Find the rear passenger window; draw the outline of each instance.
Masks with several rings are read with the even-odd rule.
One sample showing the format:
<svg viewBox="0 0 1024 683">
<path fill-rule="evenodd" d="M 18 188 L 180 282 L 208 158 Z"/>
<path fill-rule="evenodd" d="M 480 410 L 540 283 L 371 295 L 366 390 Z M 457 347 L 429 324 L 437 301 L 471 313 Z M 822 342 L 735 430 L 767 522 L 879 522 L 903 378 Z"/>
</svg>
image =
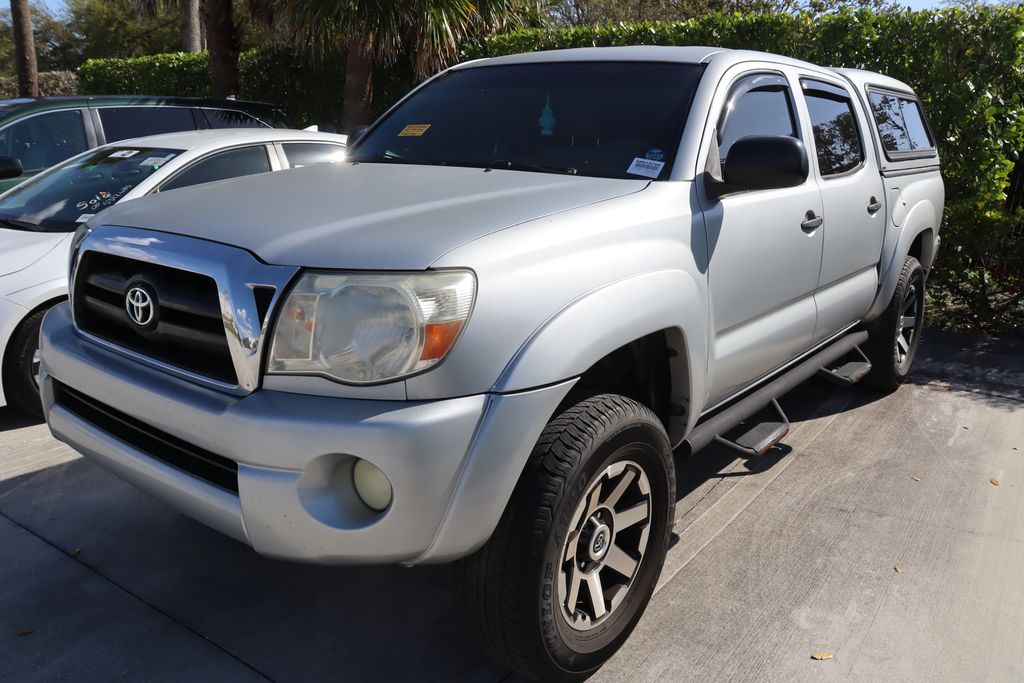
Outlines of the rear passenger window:
<svg viewBox="0 0 1024 683">
<path fill-rule="evenodd" d="M 265 145 L 238 148 L 217 153 L 196 162 L 184 170 L 160 187 L 161 192 L 222 180 L 272 171 Z"/>
<path fill-rule="evenodd" d="M 828 84 L 811 81 L 802 82 L 811 123 L 820 173 L 824 177 L 840 174 L 853 170 L 863 162 L 864 156 L 861 136 L 853 109 L 852 101 L 847 93 L 840 88 Z"/>
<path fill-rule="evenodd" d="M 312 165 L 332 163 L 343 160 L 345 151 L 343 147 L 338 145 L 307 143 L 286 143 L 282 145 L 290 167 L 295 168 Z"/>
<path fill-rule="evenodd" d="M 916 99 L 883 92 L 871 91 L 869 97 L 873 115 L 878 128 L 883 147 L 887 155 L 920 152 L 926 153 L 934 149 L 934 143 L 926 125 L 920 104 Z"/>
<path fill-rule="evenodd" d="M 121 107 L 99 108 L 98 110 L 107 143 L 133 138 L 166 133 L 192 130 L 196 128 L 191 109 L 180 107 L 159 107 L 140 106 L 136 107 Z"/>
<path fill-rule="evenodd" d="M 750 136 L 781 136 L 798 137 L 797 130 L 791 106 L 789 90 L 781 76 L 765 75 L 759 75 L 743 79 L 734 88 L 734 94 L 727 106 L 719 133 L 719 157 L 724 161 L 732 145 L 739 139 Z M 756 85 L 762 82 L 766 84 Z"/>
<path fill-rule="evenodd" d="M 233 110 L 211 109 L 202 109 L 205 115 L 210 128 L 218 129 L 227 128 L 264 128 L 269 127 L 257 119 L 250 115 L 242 112 Z"/>
</svg>

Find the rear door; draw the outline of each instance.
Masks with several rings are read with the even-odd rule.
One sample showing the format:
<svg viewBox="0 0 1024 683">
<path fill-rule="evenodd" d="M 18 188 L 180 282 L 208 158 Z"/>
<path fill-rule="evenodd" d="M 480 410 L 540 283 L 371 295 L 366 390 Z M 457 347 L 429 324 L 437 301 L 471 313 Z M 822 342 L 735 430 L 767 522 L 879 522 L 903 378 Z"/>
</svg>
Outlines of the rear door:
<svg viewBox="0 0 1024 683">
<path fill-rule="evenodd" d="M 812 172 L 821 188 L 824 221 L 822 226 L 823 248 L 821 269 L 815 301 L 818 313 L 814 342 L 824 340 L 859 320 L 870 308 L 878 286 L 878 267 L 885 227 L 884 188 L 873 154 L 869 154 L 869 120 L 862 106 L 840 79 L 816 75 L 803 75 L 800 80 L 802 94 L 798 99 L 806 111 L 812 132 L 809 148 Z"/>
<path fill-rule="evenodd" d="M 709 405 L 725 399 L 793 359 L 810 346 L 816 318 L 813 296 L 817 287 L 822 249 L 821 229 L 803 226 L 810 219 L 822 214 L 820 191 L 812 175 L 802 185 L 789 188 L 732 193 L 715 202 L 700 192 L 705 219 L 709 252 L 708 283 L 713 324 L 712 355 L 709 365 Z M 797 112 L 790 78 L 779 68 L 740 72 L 717 93 L 700 163 L 706 167 L 708 158 L 716 152 L 723 161 L 734 142 L 742 137 L 761 135 L 785 135 L 800 138 L 807 146 L 810 135 Z"/>
</svg>

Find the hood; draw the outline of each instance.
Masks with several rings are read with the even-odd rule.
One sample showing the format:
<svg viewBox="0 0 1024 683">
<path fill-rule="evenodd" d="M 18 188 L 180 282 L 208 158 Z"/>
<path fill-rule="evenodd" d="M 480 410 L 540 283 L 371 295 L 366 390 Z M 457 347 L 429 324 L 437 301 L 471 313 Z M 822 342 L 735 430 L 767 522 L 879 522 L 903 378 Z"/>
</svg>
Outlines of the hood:
<svg viewBox="0 0 1024 683">
<path fill-rule="evenodd" d="M 69 237 L 69 233 L 53 233 L 16 230 L 5 228 L 0 228 L 0 276 L 6 275 L 23 270 L 34 264 L 52 250 L 63 240 Z"/>
<path fill-rule="evenodd" d="M 245 248 L 270 264 L 343 269 L 419 270 L 427 268 L 443 254 L 467 242 L 508 227 L 551 214 L 642 190 L 650 181 L 591 178 L 540 173 L 384 163 L 340 163 L 257 175 L 162 193 L 113 206 L 103 213 L 99 224 L 150 229 L 196 237 Z"/>
</svg>

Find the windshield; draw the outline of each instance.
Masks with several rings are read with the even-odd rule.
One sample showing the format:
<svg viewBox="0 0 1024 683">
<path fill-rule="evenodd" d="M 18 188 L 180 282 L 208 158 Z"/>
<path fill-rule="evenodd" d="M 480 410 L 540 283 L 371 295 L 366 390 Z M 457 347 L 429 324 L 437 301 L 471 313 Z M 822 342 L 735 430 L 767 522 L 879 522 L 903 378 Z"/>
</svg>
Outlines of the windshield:
<svg viewBox="0 0 1024 683">
<path fill-rule="evenodd" d="M 703 70 L 701 66 L 680 63 L 620 62 L 566 62 L 477 67 L 451 71 L 412 95 L 359 140 L 347 160 L 356 162 L 407 163 L 511 169 L 603 177 L 665 180 L 669 176 L 691 100 Z"/>
<path fill-rule="evenodd" d="M 0 200 L 0 227 L 49 232 L 70 232 L 100 211 L 116 203 L 161 167 L 180 154 L 184 150 L 141 147 L 119 147 L 96 150 L 57 166 L 30 179 L 6 193 Z"/>
</svg>

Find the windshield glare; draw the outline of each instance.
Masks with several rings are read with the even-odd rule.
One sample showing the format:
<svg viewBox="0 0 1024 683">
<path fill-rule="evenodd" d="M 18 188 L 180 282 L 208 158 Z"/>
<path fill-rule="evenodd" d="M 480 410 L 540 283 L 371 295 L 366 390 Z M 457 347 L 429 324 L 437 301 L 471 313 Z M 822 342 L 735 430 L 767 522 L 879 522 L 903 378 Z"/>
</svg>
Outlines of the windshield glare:
<svg viewBox="0 0 1024 683">
<path fill-rule="evenodd" d="M 0 226 L 51 232 L 70 232 L 93 215 L 117 202 L 160 168 L 184 151 L 175 149 L 140 147 L 118 147 L 100 149 L 55 167 L 30 179 L 11 190 L 0 199 Z"/>
<path fill-rule="evenodd" d="M 667 180 L 702 67 L 686 63 L 622 62 L 566 62 L 477 67 L 451 71 L 412 95 L 363 137 L 348 156 L 348 161 L 463 166 L 576 174 L 596 177 Z"/>
</svg>

